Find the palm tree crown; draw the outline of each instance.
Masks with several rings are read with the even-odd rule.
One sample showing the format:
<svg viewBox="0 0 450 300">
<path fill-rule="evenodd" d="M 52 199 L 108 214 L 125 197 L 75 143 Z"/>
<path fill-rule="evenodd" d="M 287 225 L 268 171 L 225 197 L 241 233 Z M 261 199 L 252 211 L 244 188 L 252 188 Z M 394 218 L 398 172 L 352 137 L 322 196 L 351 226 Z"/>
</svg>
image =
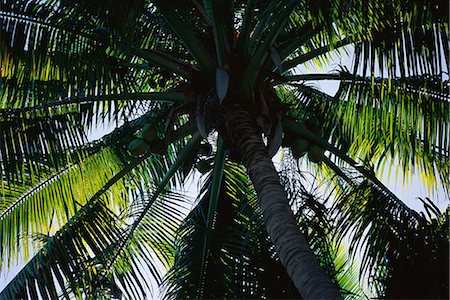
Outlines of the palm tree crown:
<svg viewBox="0 0 450 300">
<path fill-rule="evenodd" d="M 28 262 L 0 293 L 0 299 L 107 298 L 146 299 L 154 281 L 163 286 L 167 298 L 319 298 L 364 297 L 365 292 L 355 282 L 369 279 L 371 287 L 379 298 L 446 298 L 448 290 L 448 213 L 442 213 L 429 199 L 421 199 L 425 212 L 419 213 L 408 207 L 377 178 L 387 165 L 392 172 L 397 162 L 405 180 L 418 171 L 431 192 L 441 184 L 447 196 L 450 188 L 450 98 L 448 94 L 448 1 L 396 0 L 385 1 L 297 0 L 260 1 L 136 0 L 128 1 L 106 0 L 71 1 L 49 0 L 5 0 L 1 1 L 0 164 L 2 186 L 0 192 L 0 254 L 3 270 L 21 259 Z M 343 65 L 329 73 L 300 72 L 297 67 L 328 64 L 334 55 L 344 52 L 353 54 L 352 68 Z M 191 177 L 203 180 L 199 195 L 194 204 L 180 191 Z M 333 97 L 325 93 L 313 83 L 324 80 L 339 82 L 339 89 Z M 103 125 L 115 128 L 97 141 L 88 138 L 88 133 Z M 349 253 L 363 252 L 361 271 L 356 272 L 344 241 L 349 239 Z M 277 172 L 271 159 L 281 148 L 284 161 Z M 315 182 L 306 185 L 305 163 L 309 166 Z"/>
</svg>

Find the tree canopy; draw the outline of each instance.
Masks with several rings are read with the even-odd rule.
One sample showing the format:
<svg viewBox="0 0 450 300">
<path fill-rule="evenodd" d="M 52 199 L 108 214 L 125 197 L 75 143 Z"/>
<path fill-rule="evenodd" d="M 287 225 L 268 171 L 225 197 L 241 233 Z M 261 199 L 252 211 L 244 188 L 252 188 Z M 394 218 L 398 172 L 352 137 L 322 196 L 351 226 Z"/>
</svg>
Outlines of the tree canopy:
<svg viewBox="0 0 450 300">
<path fill-rule="evenodd" d="M 27 263 L 0 293 L 0 299 L 112 298 L 141 299 L 150 297 L 156 281 L 166 298 L 368 298 L 366 285 L 377 298 L 446 298 L 448 294 L 449 225 L 448 212 L 441 212 L 429 198 L 417 198 L 425 206 L 421 213 L 410 208 L 379 180 L 381 174 L 401 170 L 404 181 L 418 173 L 431 194 L 441 186 L 447 198 L 450 190 L 450 129 L 448 1 L 402 0 L 376 1 L 308 0 L 128 1 L 106 0 L 1 0 L 0 72 L 0 252 L 2 272 L 23 259 Z M 330 72 L 303 71 L 305 66 L 337 64 L 334 58 L 343 53 L 352 54 L 351 66 L 339 65 Z M 340 85 L 335 95 L 329 95 L 314 83 L 319 81 L 334 81 Z M 191 180 L 198 182 L 200 193 L 194 202 L 183 192 Z M 103 126 L 115 128 L 98 140 L 89 139 L 89 134 Z M 271 159 L 277 154 L 283 159 L 277 170 Z"/>
</svg>

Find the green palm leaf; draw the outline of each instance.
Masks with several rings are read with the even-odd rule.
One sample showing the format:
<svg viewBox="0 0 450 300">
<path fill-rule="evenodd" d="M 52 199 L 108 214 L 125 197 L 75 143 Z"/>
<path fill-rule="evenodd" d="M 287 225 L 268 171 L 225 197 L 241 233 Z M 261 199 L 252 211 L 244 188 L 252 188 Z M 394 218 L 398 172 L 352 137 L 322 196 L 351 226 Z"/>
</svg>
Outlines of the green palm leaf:
<svg viewBox="0 0 450 300">
<path fill-rule="evenodd" d="M 409 179 L 413 170 L 419 171 L 428 187 L 433 188 L 438 178 L 442 181 L 444 187 L 447 191 L 449 186 L 448 177 L 449 171 L 448 167 L 449 151 L 448 137 L 445 133 L 449 123 L 449 98 L 444 90 L 446 83 L 439 81 L 439 77 L 414 77 L 401 79 L 389 80 L 370 78 L 353 77 L 346 73 L 339 74 L 319 74 L 315 76 L 291 76 L 292 79 L 299 80 L 335 79 L 342 82 L 339 90 L 335 97 L 331 97 L 305 84 L 296 85 L 297 94 L 302 102 L 291 112 L 292 116 L 301 116 L 305 121 L 311 114 L 318 118 L 323 128 L 325 137 L 352 157 L 365 161 L 369 161 L 381 167 L 389 161 L 392 167 L 393 162 L 399 159 L 399 165 L 403 170 L 403 180 Z M 307 115 L 303 113 L 309 111 Z"/>
<path fill-rule="evenodd" d="M 364 181 L 359 184 L 349 187 L 347 193 L 343 193 L 336 206 L 343 213 L 338 228 L 339 232 L 347 231 L 352 227 L 352 238 L 351 250 L 354 251 L 360 247 L 364 249 L 362 271 L 368 272 L 369 276 L 373 278 L 373 284 L 378 294 L 390 298 L 408 297 L 433 298 L 445 297 L 448 292 L 446 272 L 440 267 L 448 263 L 448 234 L 444 228 L 448 222 L 448 212 L 442 213 L 431 205 L 429 201 L 423 201 L 427 211 L 430 213 L 429 218 L 410 209 L 372 184 Z M 419 273 L 432 282 L 428 284 L 420 284 L 420 281 L 416 281 Z M 414 283 L 407 292 L 403 289 Z"/>
<path fill-rule="evenodd" d="M 103 186 L 111 175 L 120 170 L 122 163 L 114 153 L 105 149 L 100 153 L 91 157 L 81 164 L 71 164 L 67 168 L 43 178 L 37 187 L 34 183 L 30 183 L 31 187 L 18 194 L 12 194 L 7 190 L 1 194 L 2 203 L 0 219 L 1 245 L 1 255 L 4 266 L 16 261 L 18 257 L 28 260 L 32 232 L 33 233 L 53 234 L 54 230 L 65 224 L 88 200 L 92 194 Z M 125 207 L 126 201 L 120 197 L 115 197 L 115 204 L 117 209 Z M 113 194 L 119 195 L 123 187 L 115 187 Z M 20 217 L 32 214 L 39 217 L 33 219 Z M 83 179 L 92 177 L 98 179 L 95 181 L 87 181 Z M 23 253 L 19 254 L 19 249 L 23 249 Z M 28 188 L 19 185 L 18 188 Z"/>
</svg>

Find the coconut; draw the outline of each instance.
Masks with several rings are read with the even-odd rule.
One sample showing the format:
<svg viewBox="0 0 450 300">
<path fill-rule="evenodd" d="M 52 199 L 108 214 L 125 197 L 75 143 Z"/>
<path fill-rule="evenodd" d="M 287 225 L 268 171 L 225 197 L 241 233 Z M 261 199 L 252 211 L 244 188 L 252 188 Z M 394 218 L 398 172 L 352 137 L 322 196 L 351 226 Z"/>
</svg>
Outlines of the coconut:
<svg viewBox="0 0 450 300">
<path fill-rule="evenodd" d="M 202 174 L 203 174 L 207 173 L 210 169 L 210 163 L 208 161 L 204 160 L 200 161 L 199 161 L 196 166 L 197 170 Z"/>
<path fill-rule="evenodd" d="M 292 149 L 296 151 L 297 152 L 305 152 L 307 149 L 309 145 L 309 142 L 305 139 L 300 138 L 296 138 L 292 143 Z"/>
<path fill-rule="evenodd" d="M 313 145 L 309 148 L 308 152 L 308 156 L 309 160 L 315 163 L 317 163 L 323 161 L 324 157 L 324 150 L 320 147 L 317 145 Z"/>
<path fill-rule="evenodd" d="M 144 126 L 141 132 L 142 134 L 142 138 L 148 142 L 153 142 L 157 137 L 157 131 L 155 127 L 150 124 L 148 124 Z"/>
<path fill-rule="evenodd" d="M 199 149 L 199 154 L 206 156 L 211 154 L 212 152 L 212 146 L 208 143 L 204 143 L 206 144 L 200 144 Z"/>
<path fill-rule="evenodd" d="M 292 142 L 296 139 L 295 138 L 292 134 L 286 133 L 284 133 L 282 141 L 282 146 L 285 147 L 290 147 L 292 146 Z"/>
<path fill-rule="evenodd" d="M 308 149 L 309 143 L 307 140 L 301 138 L 297 138 L 293 140 L 291 148 L 292 150 L 292 152 L 295 158 L 299 158 L 306 153 L 307 149 Z"/>
<path fill-rule="evenodd" d="M 161 155 L 165 154 L 167 150 L 167 146 L 165 144 L 164 140 L 157 138 L 153 140 L 149 148 L 150 151 L 155 154 L 161 154 Z"/>
<path fill-rule="evenodd" d="M 308 130 L 309 130 L 318 136 L 323 136 L 324 132 L 323 133 L 323 128 L 321 128 L 319 121 L 315 118 L 310 118 L 306 120 L 305 121 L 304 123 Z"/>
<path fill-rule="evenodd" d="M 133 156 L 138 157 L 143 155 L 147 152 L 148 148 L 148 147 L 147 143 L 143 140 L 139 139 L 135 139 L 129 143 L 128 148 L 129 151 Z"/>
</svg>

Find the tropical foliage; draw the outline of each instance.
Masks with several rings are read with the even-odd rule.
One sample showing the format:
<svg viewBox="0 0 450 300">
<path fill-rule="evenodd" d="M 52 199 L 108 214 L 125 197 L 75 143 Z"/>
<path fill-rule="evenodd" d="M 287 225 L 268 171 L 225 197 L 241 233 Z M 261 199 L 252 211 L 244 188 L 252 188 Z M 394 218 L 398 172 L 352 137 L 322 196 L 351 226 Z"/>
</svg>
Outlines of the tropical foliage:
<svg viewBox="0 0 450 300">
<path fill-rule="evenodd" d="M 133 1 L 99 0 L 1 0 L 0 70 L 0 252 L 2 273 L 21 260 L 27 263 L 1 291 L 0 299 L 111 298 L 142 299 L 151 297 L 182 298 L 347 298 L 448 298 L 449 212 L 441 212 L 430 199 L 418 198 L 424 205 L 423 213 L 412 210 L 376 177 L 400 170 L 405 181 L 417 172 L 431 194 L 442 188 L 447 197 L 450 191 L 450 129 L 448 1 L 397 0 L 381 1 L 301 0 Z M 329 66 L 344 53 L 352 55 L 352 64 L 341 65 L 329 72 L 304 71 L 311 66 Z M 331 80 L 340 84 L 336 95 L 325 94 L 316 83 Z M 196 201 L 186 196 L 186 188 L 193 179 L 201 186 Z M 101 127 L 113 130 L 99 139 L 91 138 Z M 277 152 L 283 163 L 276 170 L 271 159 Z"/>
</svg>

